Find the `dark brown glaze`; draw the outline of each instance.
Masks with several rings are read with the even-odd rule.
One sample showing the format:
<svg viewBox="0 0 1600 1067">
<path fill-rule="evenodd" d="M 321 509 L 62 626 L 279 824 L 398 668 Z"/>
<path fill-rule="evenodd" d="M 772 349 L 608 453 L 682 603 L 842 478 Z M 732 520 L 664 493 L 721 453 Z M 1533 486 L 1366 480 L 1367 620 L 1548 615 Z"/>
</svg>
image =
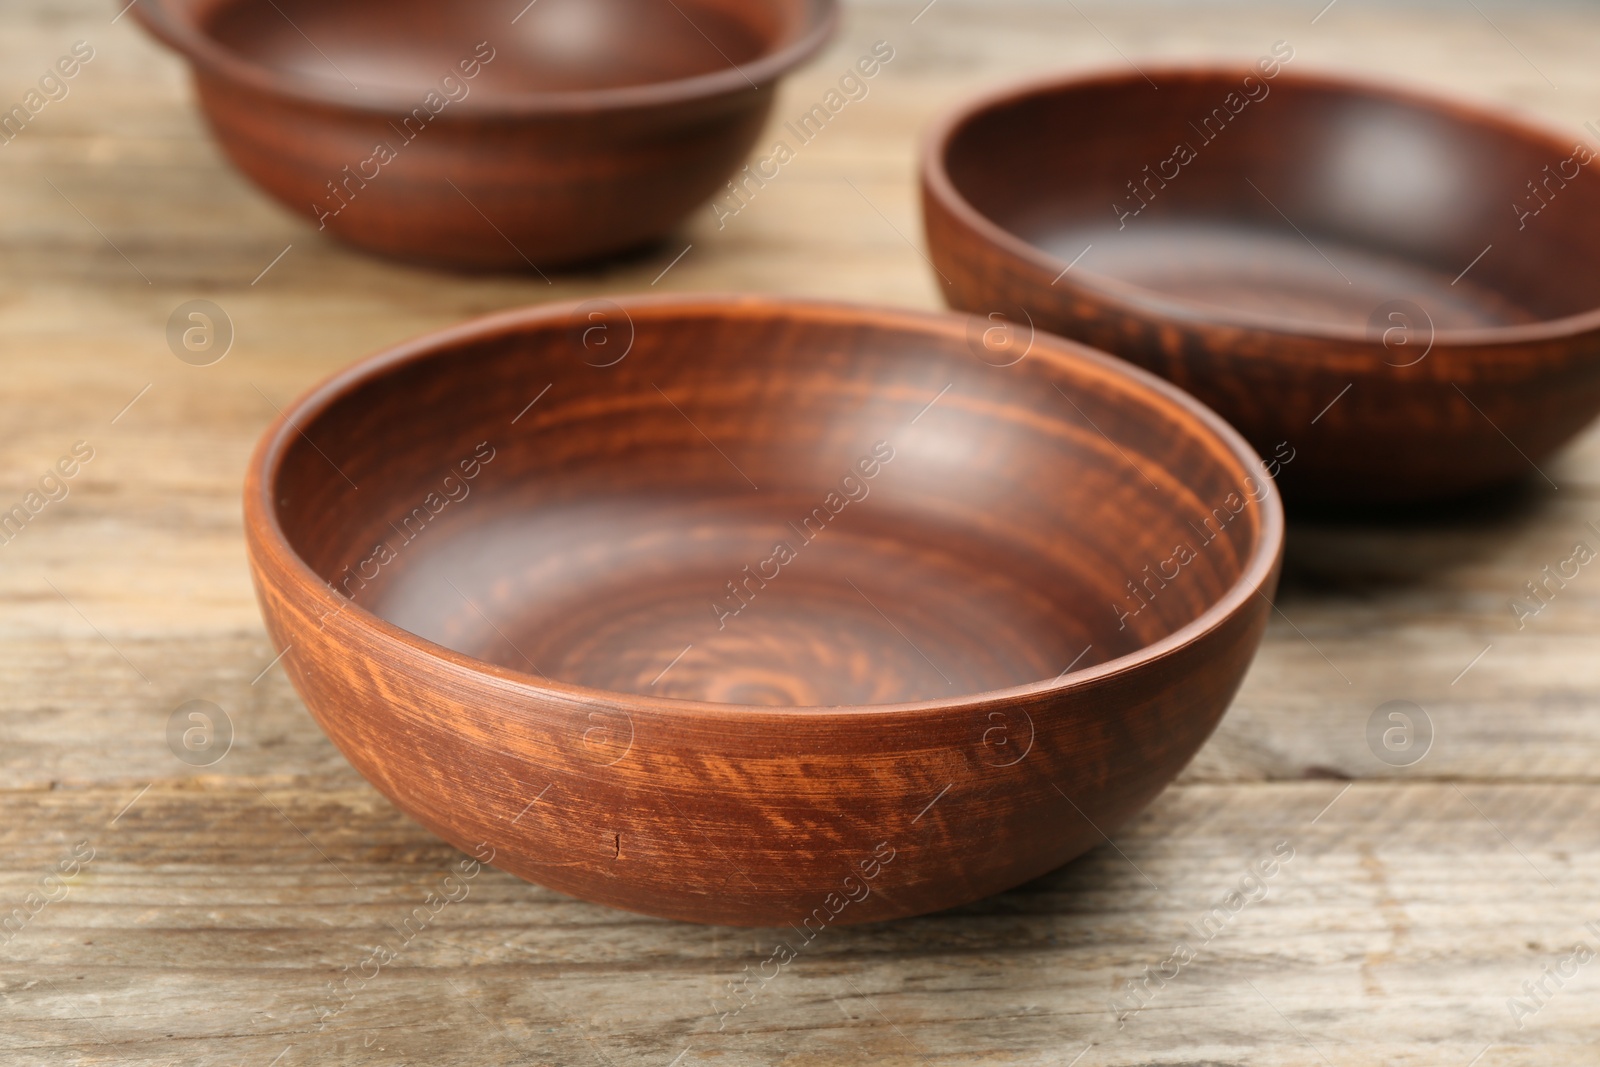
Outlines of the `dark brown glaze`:
<svg viewBox="0 0 1600 1067">
<path fill-rule="evenodd" d="M 411 342 L 355 365 L 291 405 L 257 448 L 244 493 L 249 553 L 263 612 L 291 679 L 326 732 L 372 784 L 434 832 L 524 878 L 587 899 L 662 916 L 741 925 L 876 920 L 957 905 L 1023 882 L 1100 843 L 1162 790 L 1214 728 L 1251 660 L 1269 614 L 1284 529 L 1277 493 L 1245 441 L 1187 395 L 1131 366 L 1052 336 L 984 347 L 982 320 L 751 297 L 697 297 L 560 304 L 501 314 Z"/>
<path fill-rule="evenodd" d="M 1264 454 L 1290 458 L 1280 477 L 1290 501 L 1348 503 L 1426 499 L 1458 494 L 1525 476 L 1600 412 L 1600 186 L 1589 146 L 1491 113 L 1388 88 L 1268 68 L 1152 70 L 1156 90 L 1138 74 L 1047 79 L 970 103 L 941 123 L 928 139 L 921 169 L 929 250 L 954 308 L 1009 316 L 1114 352 L 1180 384 L 1231 421 Z"/>
<path fill-rule="evenodd" d="M 465 3 L 291 0 L 142 0 L 134 9 L 148 29 L 192 61 L 201 107 L 224 150 L 239 169 L 295 213 L 351 244 L 398 258 L 458 268 L 530 270 L 570 265 L 636 249 L 664 237 L 735 172 L 765 123 L 780 76 L 822 46 L 836 22 L 835 0 L 538 0 L 475 0 Z"/>
</svg>

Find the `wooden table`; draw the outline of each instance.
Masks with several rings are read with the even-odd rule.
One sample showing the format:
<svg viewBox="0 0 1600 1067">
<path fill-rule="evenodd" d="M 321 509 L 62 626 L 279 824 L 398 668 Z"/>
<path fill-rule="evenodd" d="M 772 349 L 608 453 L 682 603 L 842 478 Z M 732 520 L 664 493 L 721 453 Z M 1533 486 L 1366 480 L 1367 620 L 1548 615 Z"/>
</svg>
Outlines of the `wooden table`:
<svg viewBox="0 0 1600 1067">
<path fill-rule="evenodd" d="M 851 6 L 836 45 L 784 88 L 775 123 L 805 110 L 872 41 L 891 41 L 896 56 L 870 90 L 722 229 L 708 207 L 659 255 L 586 277 L 458 278 L 390 265 L 336 247 L 256 193 L 226 166 L 201 126 L 184 70 L 103 0 L 13 0 L 0 11 L 0 89 L 10 100 L 81 39 L 96 55 L 0 154 L 0 507 L 9 508 L 81 440 L 94 456 L 12 541 L 0 546 L 0 918 L 0 1063 L 426 1064 L 1067 1063 L 1547 1065 L 1600 1063 L 1600 698 L 1600 569 L 1588 568 L 1521 628 L 1510 601 L 1600 523 L 1600 433 L 1591 432 L 1512 499 L 1404 523 L 1296 524 L 1277 617 L 1235 707 L 1190 768 L 1115 844 L 1013 892 L 949 913 L 872 928 L 834 928 L 719 1031 L 711 998 L 769 954 L 772 932 L 678 925 L 579 903 L 489 870 L 348 999 L 330 993 L 428 895 L 459 855 L 396 812 L 326 742 L 272 660 L 242 559 L 239 487 L 247 452 L 280 403 L 355 357 L 418 332 L 507 305 L 602 291 L 748 289 L 936 307 L 939 296 L 919 247 L 912 150 L 927 120 L 968 92 L 1037 70 L 1217 54 L 1249 59 L 1288 39 L 1301 67 L 1341 67 L 1520 106 L 1577 136 L 1600 114 L 1600 10 L 1584 7 L 1333 3 L 1207 5 L 942 1 Z M 197 297 L 225 308 L 237 335 L 226 359 L 196 368 L 168 351 L 168 315 Z M 232 722 L 231 749 L 210 767 L 182 763 L 167 740 L 172 712 L 190 699 L 215 702 Z M 1404 768 L 1379 761 L 1366 740 L 1374 710 L 1394 699 L 1423 708 L 1433 739 L 1424 759 Z M 1193 950 L 1119 1020 L 1109 1004 L 1170 959 L 1179 940 Z M 1275 848 L 1294 855 L 1232 912 L 1227 895 Z"/>
</svg>

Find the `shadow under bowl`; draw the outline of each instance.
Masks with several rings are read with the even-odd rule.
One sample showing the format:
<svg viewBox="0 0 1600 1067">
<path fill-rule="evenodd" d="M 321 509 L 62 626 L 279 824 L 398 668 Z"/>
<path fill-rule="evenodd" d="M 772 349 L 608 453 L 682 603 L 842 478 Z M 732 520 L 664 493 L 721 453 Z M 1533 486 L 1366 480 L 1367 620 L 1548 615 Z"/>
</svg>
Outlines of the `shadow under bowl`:
<svg viewBox="0 0 1600 1067">
<path fill-rule="evenodd" d="M 192 62 L 201 110 L 233 164 L 291 211 L 350 244 L 399 259 L 462 269 L 527 271 L 571 265 L 627 252 L 662 238 L 715 192 L 740 165 L 766 121 L 780 76 L 822 47 L 837 21 L 836 0 L 468 0 L 458 3 L 405 0 L 143 0 L 132 9 L 149 30 Z"/>
<path fill-rule="evenodd" d="M 591 300 L 504 313 L 410 342 L 354 365 L 288 407 L 253 456 L 245 496 L 249 556 L 264 615 L 289 677 L 322 727 L 366 779 L 433 832 L 523 878 L 585 899 L 665 917 L 747 925 L 865 922 L 943 909 L 1011 887 L 1080 855 L 1142 809 L 1181 770 L 1221 717 L 1254 654 L 1270 611 L 1284 532 L 1279 498 L 1245 441 L 1190 397 L 1140 370 L 1072 343 L 1042 336 L 1022 361 L 1000 368 L 977 359 L 966 318 L 752 297 Z"/>
<path fill-rule="evenodd" d="M 1600 412 L 1600 183 L 1590 146 L 1507 117 L 1395 88 L 1287 71 L 1282 50 L 1253 67 L 1167 69 L 1136 73 L 1042 79 L 969 103 L 944 120 L 927 140 L 921 166 L 927 242 L 952 306 L 1072 337 L 1131 360 L 1181 385 L 1234 424 L 1277 469 L 1288 501 L 1340 504 L 1435 499 L 1482 489 L 1528 474 Z"/>
</svg>

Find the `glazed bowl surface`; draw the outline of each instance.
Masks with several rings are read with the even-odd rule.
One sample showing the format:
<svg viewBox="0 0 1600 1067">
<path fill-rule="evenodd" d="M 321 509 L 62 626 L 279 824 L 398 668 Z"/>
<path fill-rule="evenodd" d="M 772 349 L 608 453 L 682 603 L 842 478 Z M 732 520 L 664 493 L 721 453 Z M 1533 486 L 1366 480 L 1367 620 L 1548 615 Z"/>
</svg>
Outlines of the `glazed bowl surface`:
<svg viewBox="0 0 1600 1067">
<path fill-rule="evenodd" d="M 460 269 L 536 271 L 579 264 L 648 247 L 663 238 L 737 171 L 766 121 L 780 77 L 825 44 L 837 20 L 835 0 L 469 0 L 447 4 L 420 0 L 142 0 L 132 9 L 150 31 L 191 61 L 201 110 L 236 168 L 294 213 L 350 244 L 400 259 Z"/>
<path fill-rule="evenodd" d="M 927 139 L 922 164 L 924 216 L 930 252 L 951 306 L 980 314 L 997 313 L 1107 350 L 1175 381 L 1225 417 L 1282 469 L 1280 479 L 1289 503 L 1376 504 L 1454 496 L 1524 477 L 1543 484 L 1542 462 L 1600 412 L 1600 187 L 1590 135 L 1558 134 L 1490 111 L 1404 89 L 1293 70 L 1291 47 L 1250 66 L 1154 69 L 1137 72 L 1039 79 L 968 103 L 944 119 Z"/>
<path fill-rule="evenodd" d="M 319 723 L 357 769 L 401 808 L 450 842 L 530 881 L 593 901 L 677 919 L 800 928 L 899 917 L 956 905 L 1020 884 L 1103 842 L 1176 776 L 1220 719 L 1252 658 L 1271 608 L 1284 528 L 1278 495 L 1260 460 L 1223 421 L 1169 384 L 1102 354 L 1043 334 L 997 363 L 985 319 L 753 297 L 607 298 L 503 313 L 409 342 L 354 365 L 287 407 L 254 454 L 244 496 L 250 563 L 269 630 L 290 678 Z"/>
</svg>

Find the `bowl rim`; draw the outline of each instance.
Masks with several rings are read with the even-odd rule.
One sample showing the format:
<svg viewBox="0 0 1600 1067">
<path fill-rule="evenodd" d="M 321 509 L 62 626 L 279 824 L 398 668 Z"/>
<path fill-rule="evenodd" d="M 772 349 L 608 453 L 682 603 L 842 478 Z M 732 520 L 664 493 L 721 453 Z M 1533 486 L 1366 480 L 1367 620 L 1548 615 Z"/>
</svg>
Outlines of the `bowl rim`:
<svg viewBox="0 0 1600 1067">
<path fill-rule="evenodd" d="M 939 118 L 923 137 L 918 166 L 924 191 L 977 235 L 1018 259 L 1054 276 L 1066 262 L 1006 229 L 975 207 L 956 187 L 946 165 L 951 142 L 961 130 L 994 110 L 1030 99 L 1101 87 L 1143 85 L 1149 79 L 1238 79 L 1257 74 L 1255 65 L 1242 61 L 1146 65 L 1142 73 L 1113 68 L 1036 75 L 969 97 Z M 1213 327 L 1265 332 L 1285 337 L 1366 345 L 1370 340 L 1360 327 L 1324 324 L 1265 313 L 1216 307 L 1166 296 L 1141 286 L 1088 271 L 1070 279 L 1061 278 L 1064 293 L 1077 289 L 1125 314 L 1157 318 L 1196 328 Z M 1492 127 L 1517 138 L 1541 140 L 1559 154 L 1575 144 L 1546 123 L 1505 108 L 1458 98 L 1396 82 L 1338 71 L 1302 69 L 1281 71 L 1274 81 L 1375 99 L 1440 114 L 1459 124 Z M 1599 305 L 1587 311 L 1523 324 L 1435 330 L 1434 349 L 1480 350 L 1565 339 L 1600 330 Z"/>
<path fill-rule="evenodd" d="M 1047 679 L 940 699 L 849 705 L 746 705 L 633 693 L 579 685 L 494 664 L 417 636 L 336 592 L 292 547 L 279 521 L 273 491 L 290 443 L 333 403 L 399 369 L 470 342 L 544 327 L 565 327 L 585 300 L 569 299 L 490 313 L 389 346 L 334 373 L 283 407 L 262 434 L 249 461 L 243 493 L 247 551 L 257 578 L 270 567 L 257 554 L 271 556 L 271 569 L 287 577 L 298 589 L 273 591 L 287 601 L 306 595 L 364 632 L 370 641 L 388 641 L 425 660 L 440 661 L 465 674 L 515 685 L 526 696 L 667 715 L 692 713 L 752 720 L 752 716 L 897 714 L 957 711 L 1069 694 L 1165 660 L 1226 625 L 1258 595 L 1269 604 L 1285 538 L 1285 516 L 1276 483 L 1262 471 L 1259 531 L 1235 581 L 1197 617 L 1158 640 L 1107 661 Z M 696 315 L 790 318 L 811 323 L 851 323 L 922 334 L 965 346 L 970 316 L 829 300 L 728 293 L 618 294 L 607 296 L 638 324 L 641 320 L 670 321 Z M 1029 353 L 1063 368 L 1077 366 L 1126 387 L 1126 392 L 1151 394 L 1158 405 L 1176 409 L 1203 438 L 1207 430 L 1244 472 L 1261 469 L 1260 457 L 1237 431 L 1200 401 L 1165 380 L 1096 349 L 1040 331 Z"/>
<path fill-rule="evenodd" d="M 454 116 L 501 117 L 581 115 L 602 111 L 680 104 L 768 86 L 821 49 L 833 35 L 839 22 L 839 0 L 805 0 L 810 21 L 798 37 L 747 62 L 676 80 L 583 90 L 472 94 L 451 107 Z M 149 33 L 186 58 L 195 70 L 273 95 L 342 111 L 388 116 L 412 110 L 420 102 L 403 91 L 372 88 L 346 94 L 335 84 L 296 78 L 242 56 L 203 31 L 193 18 L 178 17 L 172 10 L 177 0 L 139 0 L 132 5 L 135 16 Z M 179 2 L 178 7 L 188 16 L 191 7 Z"/>
</svg>

